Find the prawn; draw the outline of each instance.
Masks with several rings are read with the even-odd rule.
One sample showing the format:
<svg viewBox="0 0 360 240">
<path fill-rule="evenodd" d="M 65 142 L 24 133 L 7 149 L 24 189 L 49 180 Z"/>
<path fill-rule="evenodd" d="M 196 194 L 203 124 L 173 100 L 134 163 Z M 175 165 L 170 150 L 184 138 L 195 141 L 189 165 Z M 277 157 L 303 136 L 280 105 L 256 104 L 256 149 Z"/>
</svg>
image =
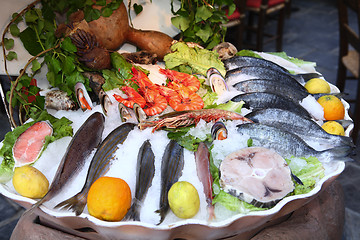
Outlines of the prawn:
<svg viewBox="0 0 360 240">
<path fill-rule="evenodd" d="M 159 72 L 162 74 L 163 74 L 172 81 L 178 83 L 180 83 L 185 86 L 189 88 L 191 91 L 196 92 L 200 87 L 200 81 L 193 75 L 188 74 L 180 72 L 174 70 L 166 69 L 159 68 Z"/>
<path fill-rule="evenodd" d="M 123 103 L 126 107 L 133 108 L 134 103 L 138 103 L 141 108 L 145 107 L 146 103 L 146 100 L 136 91 L 131 87 L 127 86 L 124 86 L 120 89 L 129 97 L 125 99 L 120 96 L 121 95 L 113 94 L 113 96 L 118 102 Z"/>
</svg>

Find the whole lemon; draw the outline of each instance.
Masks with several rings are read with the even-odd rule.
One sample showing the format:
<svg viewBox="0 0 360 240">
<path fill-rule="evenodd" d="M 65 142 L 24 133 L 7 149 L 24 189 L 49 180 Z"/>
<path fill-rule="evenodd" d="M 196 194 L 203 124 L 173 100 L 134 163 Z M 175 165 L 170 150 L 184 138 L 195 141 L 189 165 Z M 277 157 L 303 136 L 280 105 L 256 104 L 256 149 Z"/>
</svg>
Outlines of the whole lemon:
<svg viewBox="0 0 360 240">
<path fill-rule="evenodd" d="M 177 217 L 186 219 L 195 216 L 199 210 L 200 206 L 200 202 L 198 192 L 196 188 L 190 183 L 186 181 L 179 181 L 172 185 L 168 193 L 168 199 L 170 207 L 173 212 Z"/>
<path fill-rule="evenodd" d="M 20 195 L 25 197 L 32 198 L 41 198 L 48 192 L 49 183 L 47 179 L 42 172 L 35 168 L 29 165 L 24 166 L 15 168 L 13 177 L 12 182 L 15 189 Z"/>
<path fill-rule="evenodd" d="M 325 131 L 331 134 L 339 135 L 344 136 L 345 134 L 343 126 L 339 123 L 335 121 L 328 121 L 323 124 L 322 127 Z"/>
<path fill-rule="evenodd" d="M 88 193 L 87 200 L 87 207 L 90 214 L 91 215 L 99 219 L 107 221 L 120 221 L 124 217 L 131 206 L 131 200 L 132 200 L 130 187 L 124 180 L 120 178 L 110 177 L 100 177 L 92 184 Z"/>
<path fill-rule="evenodd" d="M 313 78 L 306 82 L 306 83 L 304 87 L 306 88 L 308 92 L 312 94 L 323 93 L 330 93 L 330 86 L 327 81 L 323 80 L 325 79 L 317 78 Z"/>
<path fill-rule="evenodd" d="M 340 120 L 344 118 L 345 114 L 345 109 L 343 104 L 340 99 L 333 95 L 324 95 L 317 100 L 319 104 L 323 107 L 324 112 L 324 116 L 325 120 Z"/>
</svg>

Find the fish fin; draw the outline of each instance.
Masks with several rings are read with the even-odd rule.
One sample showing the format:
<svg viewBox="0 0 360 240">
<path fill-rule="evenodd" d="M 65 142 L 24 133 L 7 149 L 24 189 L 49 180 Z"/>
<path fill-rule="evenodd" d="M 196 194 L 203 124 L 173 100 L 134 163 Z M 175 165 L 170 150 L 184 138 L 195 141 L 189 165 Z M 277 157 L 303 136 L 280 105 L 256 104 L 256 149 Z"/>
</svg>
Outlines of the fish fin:
<svg viewBox="0 0 360 240">
<path fill-rule="evenodd" d="M 76 214 L 76 216 L 80 215 L 82 213 L 87 201 L 86 200 L 86 196 L 83 196 L 83 194 L 79 193 L 74 196 L 58 204 L 53 208 L 56 208 L 65 209 L 74 211 Z"/>
<path fill-rule="evenodd" d="M 355 155 L 355 148 L 350 146 L 339 146 L 341 147 L 336 147 L 328 149 L 321 151 L 321 154 L 326 160 L 331 161 L 355 161 L 351 158 Z"/>
</svg>

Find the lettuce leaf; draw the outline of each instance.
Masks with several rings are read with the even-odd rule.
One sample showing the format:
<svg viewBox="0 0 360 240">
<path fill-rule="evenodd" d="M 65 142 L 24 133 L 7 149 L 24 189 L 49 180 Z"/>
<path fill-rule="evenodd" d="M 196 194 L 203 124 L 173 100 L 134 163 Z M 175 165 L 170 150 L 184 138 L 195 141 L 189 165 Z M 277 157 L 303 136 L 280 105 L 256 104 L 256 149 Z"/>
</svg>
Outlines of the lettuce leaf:
<svg viewBox="0 0 360 240">
<path fill-rule="evenodd" d="M 317 181 L 325 176 L 325 170 L 322 164 L 316 157 L 300 158 L 293 157 L 286 160 L 293 174 L 299 178 L 303 182 L 303 186 L 299 184 L 294 181 L 295 185 L 295 189 L 293 193 L 294 195 L 300 194 L 304 194 L 310 192 L 314 187 Z"/>
<path fill-rule="evenodd" d="M 189 67 L 191 68 L 192 74 L 200 74 L 206 77 L 206 72 L 210 67 L 214 67 L 224 76 L 226 72 L 223 62 L 219 58 L 218 52 L 200 48 L 196 46 L 192 48 L 183 42 L 177 42 L 171 46 L 172 53 L 165 55 L 164 60 L 166 68 L 171 69 L 175 69 L 180 71 L 189 73 Z"/>
<path fill-rule="evenodd" d="M 44 110 L 40 112 L 35 115 L 32 115 L 32 119 L 37 119 L 17 127 L 12 131 L 8 132 L 5 136 L 3 141 L 3 145 L 0 150 L 0 156 L 4 158 L 0 166 L 0 182 L 6 182 L 10 180 L 12 176 L 15 163 L 13 157 L 12 149 L 18 137 L 26 130 L 35 123 L 39 121 L 49 121 L 52 126 L 53 130 L 52 136 L 46 137 L 44 146 L 42 150 L 45 150 L 48 144 L 66 136 L 73 136 L 73 130 L 70 124 L 73 122 L 64 117 L 60 119 L 56 118 Z"/>
</svg>

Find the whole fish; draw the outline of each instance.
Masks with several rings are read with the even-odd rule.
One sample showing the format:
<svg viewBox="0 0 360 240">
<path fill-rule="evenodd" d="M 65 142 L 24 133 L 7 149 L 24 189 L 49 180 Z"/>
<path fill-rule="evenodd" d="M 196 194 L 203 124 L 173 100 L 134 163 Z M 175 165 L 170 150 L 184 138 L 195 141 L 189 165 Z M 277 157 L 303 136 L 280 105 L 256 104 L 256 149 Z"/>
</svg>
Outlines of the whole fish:
<svg viewBox="0 0 360 240">
<path fill-rule="evenodd" d="M 241 81 L 233 85 L 233 87 L 240 91 L 244 93 L 261 92 L 277 93 L 281 93 L 281 95 L 289 98 L 297 102 L 299 102 L 309 95 L 309 93 L 302 85 L 298 84 L 290 84 L 292 85 L 282 83 L 267 79 L 251 79 L 249 80 Z"/>
<path fill-rule="evenodd" d="M 209 221 L 215 218 L 214 209 L 212 202 L 213 197 L 212 192 L 212 187 L 213 181 L 212 176 L 210 170 L 210 156 L 208 148 L 205 143 L 201 142 L 200 142 L 197 150 L 195 153 L 195 157 L 197 172 L 199 179 L 203 185 L 204 191 L 206 198 L 207 206 L 209 217 Z"/>
<path fill-rule="evenodd" d="M 350 155 L 353 154 L 353 148 L 349 146 L 345 146 L 337 147 L 332 148 L 321 151 L 317 151 L 311 147 L 307 144 L 301 138 L 294 134 L 275 127 L 262 124 L 258 123 L 247 123 L 243 124 L 237 125 L 237 131 L 242 134 L 247 135 L 252 139 L 254 146 L 260 146 L 273 149 L 279 153 L 282 157 L 287 158 L 294 156 L 297 157 L 317 157 L 321 161 L 327 162 L 336 160 L 339 161 L 346 161 L 351 160 Z"/>
<path fill-rule="evenodd" d="M 79 169 L 84 165 L 85 161 L 91 152 L 100 144 L 104 127 L 104 123 L 105 119 L 102 113 L 96 112 L 90 116 L 78 130 L 72 139 L 67 149 L 65 154 L 61 161 L 54 178 L 48 191 L 46 195 L 36 203 L 34 207 L 39 206 L 44 202 L 49 200 L 56 195 Z"/>
<path fill-rule="evenodd" d="M 266 108 L 276 108 L 283 109 L 294 112 L 298 114 L 306 117 L 311 118 L 309 112 L 298 103 L 278 94 L 265 92 L 257 92 L 253 93 L 240 94 L 232 98 L 231 101 L 238 102 L 242 100 L 245 102 L 244 107 L 247 108 L 251 108 L 253 111 Z"/>
<path fill-rule="evenodd" d="M 130 131 L 134 129 L 135 124 L 131 123 L 124 123 L 111 132 L 104 140 L 99 147 L 91 161 L 87 174 L 86 180 L 84 185 L 81 191 L 72 197 L 56 205 L 55 208 L 61 208 L 74 210 L 77 216 L 81 214 L 87 202 L 87 195 L 91 185 L 96 180 L 107 172 L 110 166 L 110 162 L 114 159 L 114 154 L 118 148 L 117 145 L 123 143 L 126 139 Z"/>
<path fill-rule="evenodd" d="M 124 218 L 124 220 L 133 219 L 131 220 L 140 221 L 140 214 L 139 209 L 152 183 L 153 178 L 155 173 L 155 167 L 154 163 L 155 159 L 155 156 L 151 148 L 150 140 L 146 140 L 143 144 L 139 150 L 137 161 L 136 180 L 136 184 L 135 197 L 131 207 Z"/>
<path fill-rule="evenodd" d="M 225 76 L 225 80 L 228 85 L 232 85 L 240 81 L 252 79 L 268 79 L 280 82 L 284 82 L 286 84 L 301 84 L 301 85 L 305 84 L 304 78 L 300 75 L 292 75 L 292 74 L 260 66 L 248 66 L 244 67 L 241 67 L 233 69 L 227 72 Z"/>
<path fill-rule="evenodd" d="M 231 58 L 224 61 L 225 70 L 230 71 L 237 68 L 248 67 L 263 67 L 274 70 L 275 71 L 281 72 L 287 75 L 291 76 L 301 83 L 305 83 L 302 81 L 306 81 L 312 78 L 322 77 L 321 76 L 321 75 L 317 73 L 307 73 L 295 74 L 297 75 L 292 74 L 285 68 L 274 62 L 261 58 L 246 56 L 235 56 Z"/>
<path fill-rule="evenodd" d="M 322 127 L 312 120 L 299 115 L 293 112 L 285 110 L 273 108 L 268 108 L 254 111 L 246 115 L 247 118 L 249 118 L 255 122 L 272 126 L 288 131 L 297 135 L 305 141 L 313 141 L 321 145 L 330 146 L 332 147 L 337 146 L 342 146 L 346 145 L 348 146 L 355 147 L 352 138 L 344 136 L 330 134 L 325 131 Z"/>
<path fill-rule="evenodd" d="M 161 173 L 161 188 L 159 209 L 154 212 L 161 214 L 160 215 L 160 220 L 157 225 L 161 224 L 164 220 L 166 215 L 169 210 L 168 196 L 168 192 L 173 184 L 178 181 L 182 173 L 184 165 L 184 151 L 183 147 L 178 144 L 175 140 L 170 140 L 166 148 L 162 158 Z"/>
</svg>

